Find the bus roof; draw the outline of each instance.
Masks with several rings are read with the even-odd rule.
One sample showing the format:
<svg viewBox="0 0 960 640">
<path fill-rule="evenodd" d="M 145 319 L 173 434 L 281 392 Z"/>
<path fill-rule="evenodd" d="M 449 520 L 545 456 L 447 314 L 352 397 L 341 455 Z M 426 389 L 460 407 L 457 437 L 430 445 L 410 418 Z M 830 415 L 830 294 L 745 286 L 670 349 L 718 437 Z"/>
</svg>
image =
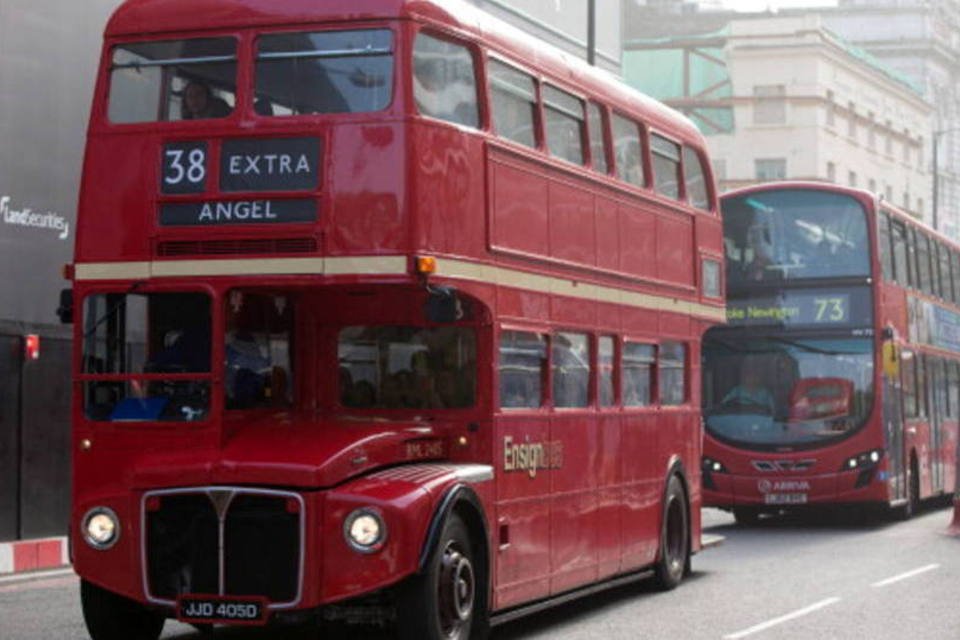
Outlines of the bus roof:
<svg viewBox="0 0 960 640">
<path fill-rule="evenodd" d="M 334 19 L 341 21 L 400 19 L 407 18 L 425 19 L 481 41 L 516 60 L 560 79 L 568 79 L 612 102 L 611 106 L 642 113 L 644 119 L 654 127 L 661 127 L 668 133 L 679 133 L 688 141 L 697 140 L 702 148 L 705 143 L 699 131 L 688 118 L 663 104 L 631 88 L 612 74 L 589 65 L 585 61 L 557 49 L 462 0 L 126 0 L 116 11 L 108 23 L 105 35 L 109 38 L 134 37 L 193 31 L 315 24 Z"/>
</svg>

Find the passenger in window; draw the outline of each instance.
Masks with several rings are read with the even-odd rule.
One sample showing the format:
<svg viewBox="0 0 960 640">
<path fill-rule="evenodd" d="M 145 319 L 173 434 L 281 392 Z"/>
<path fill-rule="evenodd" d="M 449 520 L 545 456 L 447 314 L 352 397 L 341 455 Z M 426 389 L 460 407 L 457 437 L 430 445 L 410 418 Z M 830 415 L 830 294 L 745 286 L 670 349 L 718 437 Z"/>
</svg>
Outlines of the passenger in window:
<svg viewBox="0 0 960 640">
<path fill-rule="evenodd" d="M 248 408 L 259 405 L 262 401 L 274 393 L 266 391 L 270 382 L 271 362 L 252 334 L 244 331 L 236 331 L 228 338 L 226 350 L 227 365 L 225 378 L 228 406 L 235 409 Z"/>
<path fill-rule="evenodd" d="M 228 116 L 232 111 L 231 107 L 222 99 L 214 95 L 209 85 L 196 81 L 190 81 L 182 92 L 182 119 L 186 120 L 220 118 Z"/>
<path fill-rule="evenodd" d="M 773 264 L 772 253 L 772 247 L 769 240 L 766 227 L 759 225 L 753 225 L 748 229 L 747 238 L 748 246 L 752 253 L 751 261 L 745 267 L 745 276 L 747 280 L 758 281 L 770 279 L 774 273 L 770 270 Z"/>
</svg>

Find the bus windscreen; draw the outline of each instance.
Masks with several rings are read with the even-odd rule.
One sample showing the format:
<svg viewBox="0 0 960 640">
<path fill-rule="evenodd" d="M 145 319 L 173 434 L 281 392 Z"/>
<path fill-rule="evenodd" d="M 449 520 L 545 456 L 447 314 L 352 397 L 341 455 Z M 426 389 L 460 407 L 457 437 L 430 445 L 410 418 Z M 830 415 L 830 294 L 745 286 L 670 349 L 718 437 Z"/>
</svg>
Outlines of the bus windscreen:
<svg viewBox="0 0 960 640">
<path fill-rule="evenodd" d="M 727 268 L 728 286 L 734 289 L 748 287 L 751 283 L 839 277 L 868 277 L 870 273 L 870 257 L 866 215 L 863 206 L 850 196 L 817 191 L 784 189 L 775 191 L 754 192 L 740 197 L 727 197 L 722 205 Z"/>
<path fill-rule="evenodd" d="M 873 404 L 873 347 L 871 338 L 798 338 L 785 335 L 751 336 L 723 336 L 715 334 L 704 341 L 703 403 L 707 430 L 719 439 L 756 449 L 814 446 L 845 437 L 864 425 Z"/>
</svg>

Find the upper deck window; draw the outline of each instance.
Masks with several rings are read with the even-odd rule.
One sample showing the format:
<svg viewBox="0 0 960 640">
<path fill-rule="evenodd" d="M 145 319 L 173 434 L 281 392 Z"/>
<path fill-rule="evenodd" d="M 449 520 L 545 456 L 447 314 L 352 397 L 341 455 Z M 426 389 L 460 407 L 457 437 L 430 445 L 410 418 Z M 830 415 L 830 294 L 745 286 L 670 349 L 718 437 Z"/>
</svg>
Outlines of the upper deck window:
<svg viewBox="0 0 960 640">
<path fill-rule="evenodd" d="M 754 193 L 725 199 L 722 208 L 725 246 L 728 263 L 728 284 L 733 288 L 754 282 L 836 277 L 867 277 L 870 273 L 870 257 L 865 210 L 853 197 L 821 191 L 787 189 Z"/>
<path fill-rule="evenodd" d="M 589 134 L 592 163 L 594 169 L 602 173 L 608 173 L 608 168 L 606 138 L 604 132 L 604 117 L 602 109 L 597 103 L 589 103 L 588 108 L 588 116 Z"/>
<path fill-rule="evenodd" d="M 491 61 L 489 71 L 490 77 L 493 118 L 496 131 L 499 136 L 530 147 L 537 147 L 536 127 L 536 111 L 537 103 L 535 82 L 532 77 L 497 61 Z"/>
<path fill-rule="evenodd" d="M 234 38 L 207 38 L 171 41 L 131 43 L 119 45 L 113 49 L 108 117 L 114 123 L 132 123 L 220 118 L 230 115 L 233 111 L 235 103 L 237 69 L 236 42 Z"/>
<path fill-rule="evenodd" d="M 585 160 L 584 151 L 584 104 L 579 98 L 555 88 L 546 85 L 543 92 L 547 146 L 550 154 L 576 164 L 583 164 Z"/>
<path fill-rule="evenodd" d="M 703 210 L 710 210 L 709 193 L 703 161 L 699 153 L 691 147 L 683 147 L 683 164 L 684 168 L 686 192 L 689 203 L 696 208 Z"/>
<path fill-rule="evenodd" d="M 267 35 L 261 36 L 257 44 L 256 79 L 254 106 L 257 113 L 266 116 L 288 116 L 306 114 L 352 113 L 379 111 L 389 106 L 393 85 L 393 33 L 386 29 L 367 29 Z"/>
<path fill-rule="evenodd" d="M 642 149 L 640 139 L 640 129 L 638 124 L 620 115 L 613 115 L 612 122 L 613 141 L 616 158 L 616 176 L 627 182 L 641 187 L 645 185 Z"/>
<path fill-rule="evenodd" d="M 421 33 L 416 38 L 413 55 L 413 78 L 414 96 L 419 112 L 426 116 L 475 128 L 479 126 L 479 114 L 474 59 L 467 47 L 438 39 Z"/>
<path fill-rule="evenodd" d="M 661 136 L 653 134 L 650 139 L 655 180 L 655 191 L 674 199 L 679 199 L 681 178 L 680 171 L 680 147 L 675 143 Z"/>
</svg>

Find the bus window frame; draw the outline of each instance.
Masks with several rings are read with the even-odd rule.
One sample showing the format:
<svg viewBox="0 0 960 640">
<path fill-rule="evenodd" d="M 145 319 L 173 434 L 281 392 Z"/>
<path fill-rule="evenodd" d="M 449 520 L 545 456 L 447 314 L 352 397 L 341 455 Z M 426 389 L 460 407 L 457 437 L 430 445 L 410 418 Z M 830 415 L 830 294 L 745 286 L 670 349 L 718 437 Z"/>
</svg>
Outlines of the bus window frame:
<svg viewBox="0 0 960 640">
<path fill-rule="evenodd" d="M 573 90 L 548 78 L 542 78 L 540 86 L 541 109 L 543 113 L 543 127 L 544 149 L 549 158 L 561 161 L 576 167 L 590 168 L 590 153 L 589 148 L 590 140 L 588 132 L 588 116 L 587 107 L 589 100 L 582 92 Z M 550 148 L 547 124 L 547 112 L 549 108 L 569 118 L 577 119 L 579 125 L 580 153 L 582 158 L 578 161 L 570 160 L 555 152 Z M 547 93 L 551 90 L 560 94 L 567 98 L 572 98 L 580 103 L 580 114 L 579 118 L 558 105 L 548 104 Z"/>
<path fill-rule="evenodd" d="M 586 103 L 587 125 L 587 151 L 589 155 L 589 168 L 602 176 L 610 176 L 613 164 L 611 160 L 611 149 L 612 151 L 609 109 L 605 104 L 595 99 L 589 98 Z M 597 167 L 593 152 L 594 132 L 590 125 L 590 118 L 591 108 L 595 108 L 596 112 L 600 117 L 600 144 L 603 151 L 603 157 L 605 166 L 604 171 Z"/>
<path fill-rule="evenodd" d="M 546 154 L 543 126 L 544 115 L 542 103 L 541 86 L 543 81 L 540 74 L 532 72 L 529 68 L 495 52 L 488 52 L 484 66 L 484 83 L 483 91 L 484 101 L 489 104 L 489 123 L 486 131 L 499 142 L 507 144 L 514 148 L 528 151 L 535 150 Z M 534 145 L 528 145 L 502 135 L 497 129 L 496 117 L 493 105 L 493 75 L 491 71 L 492 63 L 498 63 L 524 75 L 533 80 L 534 102 L 532 130 L 534 134 Z"/>
<path fill-rule="evenodd" d="M 412 75 L 412 69 L 408 69 L 405 58 L 412 55 L 413 40 L 405 41 L 403 28 L 394 20 L 377 19 L 369 21 L 354 20 L 332 23 L 310 23 L 294 25 L 264 26 L 246 34 L 246 44 L 240 61 L 246 60 L 243 70 L 246 83 L 244 87 L 244 118 L 253 118 L 260 122 L 305 123 L 327 120 L 331 118 L 344 119 L 368 119 L 374 114 L 381 116 L 396 114 L 404 96 L 407 75 Z M 288 116 L 262 115 L 255 111 L 256 82 L 258 55 L 258 41 L 264 36 L 272 36 L 358 30 L 364 31 L 387 30 L 392 34 L 393 71 L 390 98 L 382 109 L 367 111 L 350 111 L 326 113 L 294 114 Z M 412 103 L 412 91 L 409 98 Z"/>
<path fill-rule="evenodd" d="M 206 128 L 235 125 L 236 120 L 247 117 L 248 111 L 252 112 L 252 102 L 247 102 L 249 98 L 247 83 L 250 74 L 245 66 L 251 34 L 243 30 L 233 29 L 216 29 L 199 33 L 194 31 L 115 36 L 105 39 L 97 74 L 98 80 L 94 93 L 94 102 L 91 114 L 91 133 L 101 127 L 106 130 L 118 130 L 134 132 L 151 132 L 160 129 L 165 130 Z M 204 119 L 153 120 L 138 122 L 113 122 L 109 116 L 114 52 L 118 46 L 133 43 L 148 43 L 195 39 L 213 39 L 218 38 L 233 38 L 237 44 L 235 62 L 237 69 L 234 107 L 229 115 L 220 118 Z"/>
<path fill-rule="evenodd" d="M 192 281 L 188 284 L 148 281 L 138 281 L 132 286 L 119 287 L 99 283 L 83 290 L 81 295 L 75 298 L 75 309 L 82 312 L 90 296 L 117 294 L 126 296 L 137 295 L 194 293 L 205 293 L 210 301 L 210 364 L 208 372 L 191 372 L 176 374 L 147 374 L 141 373 L 101 374 L 84 372 L 84 344 L 86 329 L 81 318 L 77 318 L 81 337 L 73 346 L 73 357 L 74 381 L 82 386 L 89 382 L 105 381 L 125 382 L 148 379 L 158 380 L 171 379 L 190 381 L 194 380 L 206 382 L 209 386 L 210 397 L 206 417 L 195 421 L 163 421 L 155 420 L 133 421 L 108 421 L 94 420 L 87 415 L 85 391 L 81 391 L 81 403 L 78 414 L 84 424 L 123 429 L 157 428 L 196 429 L 209 427 L 213 421 L 221 419 L 224 411 L 224 404 L 218 389 L 224 384 L 216 369 L 216 363 L 223 361 L 225 350 L 223 341 L 217 339 L 223 329 L 223 318 L 219 302 L 222 297 L 220 290 L 208 283 Z"/>
<path fill-rule="evenodd" d="M 651 160 L 649 156 L 649 142 L 647 136 L 648 128 L 645 122 L 625 112 L 614 109 L 611 114 L 610 127 L 612 160 L 611 165 L 611 175 L 622 185 L 632 188 L 641 189 L 652 193 L 652 170 L 650 166 Z M 621 174 L 621 169 L 616 147 L 614 132 L 614 121 L 617 117 L 633 125 L 637 133 L 638 151 L 638 156 L 641 164 L 640 169 L 640 183 L 631 181 Z"/>
<path fill-rule="evenodd" d="M 621 337 L 619 341 L 618 368 L 621 374 L 618 383 L 619 407 L 626 412 L 631 412 L 657 410 L 660 406 L 659 386 L 659 355 L 660 345 L 657 340 L 644 337 L 635 338 L 628 335 Z M 649 394 L 646 404 L 627 404 L 624 385 L 626 381 L 624 373 L 624 358 L 629 344 L 633 344 L 648 347 L 652 350 L 651 360 L 646 361 L 649 377 Z"/>
<path fill-rule="evenodd" d="M 682 203 L 692 207 L 687 199 L 683 161 L 683 142 L 674 136 L 653 127 L 648 127 L 646 132 L 647 142 L 647 152 L 649 156 L 649 164 L 650 178 L 648 183 L 653 193 L 674 203 Z M 675 179 L 677 183 L 675 196 L 660 190 L 657 185 L 657 176 L 654 164 L 655 157 L 663 158 L 675 163 Z M 654 140 L 658 138 L 676 147 L 676 159 L 672 158 L 655 149 Z"/>
<path fill-rule="evenodd" d="M 877 219 L 878 219 L 877 243 L 879 248 L 881 271 L 882 277 L 887 281 L 897 281 L 896 274 L 895 261 L 891 220 L 888 212 L 884 211 L 878 211 Z"/>
<path fill-rule="evenodd" d="M 682 201 L 695 210 L 711 213 L 715 210 L 713 204 L 715 200 L 714 187 L 710 179 L 711 175 L 708 171 L 709 163 L 704 162 L 704 157 L 700 149 L 688 143 L 682 143 L 680 153 L 681 163 L 682 184 L 684 196 Z M 697 161 L 700 173 L 703 180 L 706 196 L 706 206 L 702 207 L 692 202 L 688 187 L 687 158 L 689 152 Z"/>
<path fill-rule="evenodd" d="M 403 80 L 400 84 L 407 86 L 404 91 L 409 98 L 409 112 L 434 122 L 495 135 L 492 130 L 492 119 L 487 88 L 489 80 L 486 71 L 486 61 L 483 50 L 475 41 L 462 38 L 431 25 L 415 25 L 409 37 L 409 47 L 403 47 L 406 51 L 395 51 L 399 62 L 402 54 L 403 64 L 396 67 L 396 73 L 403 73 Z M 413 57 L 417 39 L 421 34 L 463 48 L 470 54 L 473 64 L 478 122 L 476 127 L 438 118 L 421 112 L 416 104 L 413 82 Z"/>
<path fill-rule="evenodd" d="M 545 414 L 553 411 L 552 384 L 552 341 L 553 329 L 540 325 L 527 325 L 508 323 L 501 323 L 494 333 L 493 349 L 495 358 L 493 369 L 495 373 L 491 389 L 496 391 L 491 393 L 493 410 L 494 414 L 507 415 L 512 415 L 524 413 Z M 542 337 L 545 354 L 541 374 L 540 404 L 536 407 L 503 407 L 500 391 L 500 356 L 503 332 L 513 332 L 533 334 Z"/>
<path fill-rule="evenodd" d="M 580 328 L 555 327 L 549 334 L 550 349 L 548 353 L 548 367 L 550 376 L 550 406 L 553 411 L 565 414 L 573 412 L 591 412 L 597 407 L 596 386 L 595 382 L 597 374 L 596 364 L 598 355 L 595 332 Z M 586 337 L 587 347 L 590 351 L 588 361 L 587 394 L 586 404 L 573 406 L 556 406 L 556 400 L 557 395 L 553 386 L 556 379 L 554 375 L 554 349 L 559 341 L 558 337 L 564 334 Z"/>
<path fill-rule="evenodd" d="M 619 384 L 620 376 L 620 370 L 621 338 L 615 333 L 601 330 L 597 331 L 594 337 L 596 345 L 594 351 L 596 357 L 595 376 L 595 388 L 594 397 L 597 410 L 603 412 L 617 412 L 621 407 L 621 397 Z M 612 389 L 612 395 L 610 404 L 604 404 L 601 397 L 600 384 L 601 373 L 600 352 L 600 342 L 605 338 L 610 339 L 612 349 L 610 367 L 610 374 Z"/>
<path fill-rule="evenodd" d="M 657 407 L 662 408 L 676 409 L 686 407 L 690 404 L 693 396 L 690 377 L 691 369 L 690 365 L 691 359 L 691 352 L 690 343 L 684 339 L 672 339 L 668 338 L 658 341 L 656 365 L 658 385 L 657 394 Z M 680 402 L 664 402 L 663 395 L 660 384 L 664 380 L 663 372 L 665 370 L 680 370 L 683 384 L 683 396 Z M 664 366 L 664 362 L 675 364 L 676 360 L 663 360 L 664 345 L 679 345 L 683 350 L 683 357 L 679 367 L 675 365 Z"/>
</svg>

